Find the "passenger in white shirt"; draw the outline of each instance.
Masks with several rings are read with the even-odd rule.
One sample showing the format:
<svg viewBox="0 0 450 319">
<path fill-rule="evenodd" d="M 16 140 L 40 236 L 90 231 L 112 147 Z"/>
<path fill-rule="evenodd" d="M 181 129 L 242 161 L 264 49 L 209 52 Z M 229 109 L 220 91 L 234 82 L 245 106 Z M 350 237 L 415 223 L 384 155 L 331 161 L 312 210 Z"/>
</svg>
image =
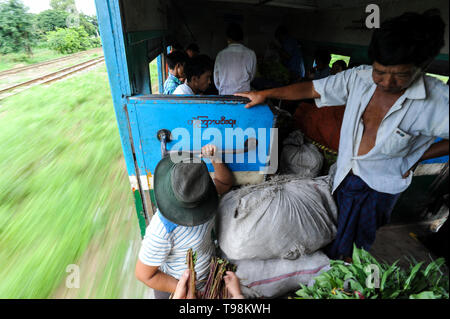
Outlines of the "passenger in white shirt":
<svg viewBox="0 0 450 319">
<path fill-rule="evenodd" d="M 247 97 L 252 101 L 245 106 L 250 107 L 264 102 L 266 98 L 293 100 L 315 98 L 318 107 L 346 104 L 341 131 L 338 157 L 333 189 L 339 211 L 337 235 L 335 241 L 325 250 L 331 259 L 340 258 L 351 261 L 353 244 L 368 251 L 375 240 L 376 229 L 390 221 L 390 215 L 398 197 L 410 185 L 412 178 L 412 169 L 423 160 L 449 154 L 449 93 L 447 85 L 436 79 L 425 75 L 425 70 L 444 46 L 444 35 L 445 25 L 437 11 L 429 10 L 423 14 L 409 13 L 386 21 L 373 34 L 368 53 L 373 66 L 363 66 L 347 70 L 320 80 L 298 83 L 289 86 L 257 92 L 249 92 L 235 95 Z M 437 137 L 441 137 L 443 141 L 432 144 Z"/>
<path fill-rule="evenodd" d="M 175 95 L 195 95 L 200 94 L 207 90 L 211 82 L 211 78 L 213 65 L 212 61 L 208 56 L 204 55 L 199 55 L 190 59 L 186 64 L 184 70 L 186 77 L 186 81 L 182 84 L 177 87 L 173 93 Z"/>
<path fill-rule="evenodd" d="M 243 32 L 241 28 L 238 24 L 232 23 L 227 27 L 227 37 L 228 47 L 218 53 L 215 63 L 214 70 L 214 81 L 215 85 L 218 90 L 220 95 L 230 95 L 238 92 L 249 91 L 250 89 L 250 83 L 254 78 L 256 73 L 257 63 L 256 56 L 254 51 L 244 46 L 241 42 L 243 39 Z"/>
</svg>

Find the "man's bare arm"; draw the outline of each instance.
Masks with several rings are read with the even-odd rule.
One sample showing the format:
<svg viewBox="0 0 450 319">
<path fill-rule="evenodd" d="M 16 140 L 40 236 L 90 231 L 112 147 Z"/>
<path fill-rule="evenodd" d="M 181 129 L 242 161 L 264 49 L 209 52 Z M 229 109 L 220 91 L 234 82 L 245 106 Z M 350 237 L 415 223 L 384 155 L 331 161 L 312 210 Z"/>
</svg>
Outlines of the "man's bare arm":
<svg viewBox="0 0 450 319">
<path fill-rule="evenodd" d="M 135 274 L 138 280 L 139 280 L 145 284 L 149 287 L 160 291 L 173 293 L 178 285 L 178 280 L 171 276 L 166 274 L 158 269 L 160 268 L 156 266 L 150 266 L 143 264 L 139 259 L 136 265 Z"/>
<path fill-rule="evenodd" d="M 249 108 L 255 105 L 262 104 L 268 98 L 272 98 L 284 100 L 296 100 L 305 99 L 320 98 L 320 94 L 315 91 L 314 86 L 312 81 L 302 82 L 278 88 L 271 89 L 260 91 L 254 91 L 238 93 L 233 95 L 238 96 L 249 98 L 251 101 L 244 107 Z"/>
<path fill-rule="evenodd" d="M 417 165 L 422 161 L 433 158 L 444 156 L 449 154 L 449 140 L 442 140 L 438 142 L 431 145 L 427 151 L 426 151 L 415 165 L 403 175 L 403 179 L 409 176 L 411 170 L 414 170 Z"/>
<path fill-rule="evenodd" d="M 213 158 L 211 161 L 214 168 L 214 180 L 218 194 L 222 195 L 223 194 L 229 191 L 233 185 L 233 176 L 230 170 L 229 169 L 225 164 L 221 162 L 216 162 Z"/>
<path fill-rule="evenodd" d="M 449 140 L 442 140 L 438 142 L 431 145 L 429 149 L 423 154 L 419 161 L 419 162 L 425 160 L 438 157 L 444 156 L 449 154 Z"/>
<path fill-rule="evenodd" d="M 233 184 L 233 176 L 227 165 L 223 163 L 217 158 L 216 159 L 217 153 L 217 147 L 212 144 L 208 144 L 202 147 L 202 151 L 201 156 L 210 158 L 212 164 L 214 168 L 214 180 L 218 194 L 222 195 L 230 190 Z"/>
</svg>

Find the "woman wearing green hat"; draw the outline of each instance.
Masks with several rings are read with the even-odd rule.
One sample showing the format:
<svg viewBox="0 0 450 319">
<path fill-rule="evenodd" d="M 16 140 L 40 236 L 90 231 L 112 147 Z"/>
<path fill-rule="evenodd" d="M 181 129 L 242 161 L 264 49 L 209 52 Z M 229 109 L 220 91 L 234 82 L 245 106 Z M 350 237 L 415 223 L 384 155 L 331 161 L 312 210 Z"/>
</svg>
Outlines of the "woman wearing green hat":
<svg viewBox="0 0 450 319">
<path fill-rule="evenodd" d="M 214 217 L 218 204 L 218 196 L 227 192 L 233 184 L 232 174 L 226 165 L 217 158 L 217 147 L 211 144 L 202 147 L 201 156 L 210 158 L 214 169 L 214 179 L 211 179 L 205 161 L 195 162 L 190 157 L 176 158 L 167 155 L 157 165 L 154 175 L 154 190 L 156 202 L 158 209 L 147 228 L 140 251 L 136 267 L 136 277 L 141 281 L 154 290 L 156 299 L 167 299 L 175 290 L 179 279 L 187 268 L 186 261 L 187 250 L 191 248 L 196 254 L 195 270 L 197 274 L 198 282 L 197 288 L 201 289 L 202 282 L 208 275 L 210 259 L 214 253 L 214 245 L 211 238 L 211 233 L 214 223 Z"/>
</svg>

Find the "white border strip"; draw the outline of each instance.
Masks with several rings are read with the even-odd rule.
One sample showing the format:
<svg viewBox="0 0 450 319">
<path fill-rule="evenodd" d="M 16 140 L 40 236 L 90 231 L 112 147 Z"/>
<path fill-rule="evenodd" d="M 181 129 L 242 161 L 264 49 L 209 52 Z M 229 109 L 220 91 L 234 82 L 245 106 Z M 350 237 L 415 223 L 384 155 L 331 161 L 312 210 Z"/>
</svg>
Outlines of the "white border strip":
<svg viewBox="0 0 450 319">
<path fill-rule="evenodd" d="M 233 172 L 235 179 L 235 185 L 258 184 L 264 181 L 264 175 L 259 172 L 254 172 L 250 171 L 248 172 Z M 444 167 L 445 167 L 446 163 L 434 163 L 430 164 L 422 164 L 418 166 L 414 172 L 414 176 L 437 175 L 441 172 Z M 141 175 L 140 179 L 143 190 L 149 190 L 154 188 L 153 175 L 148 180 L 146 175 Z M 136 176 L 132 175 L 134 176 L 129 176 L 129 180 L 132 188 L 138 189 L 138 184 Z M 214 172 L 210 172 L 211 177 L 214 178 Z"/>
<path fill-rule="evenodd" d="M 262 174 L 258 171 L 238 171 L 236 172 L 232 172 L 234 176 L 235 181 L 235 185 L 239 185 L 258 184 L 264 181 L 264 174 Z M 154 181 L 152 175 L 148 180 L 146 175 L 140 175 L 140 179 L 143 190 L 147 190 L 154 189 Z M 136 176 L 133 175 L 128 177 L 132 188 L 134 189 L 138 189 L 138 184 Z M 211 178 L 214 178 L 214 172 L 210 172 Z"/>
<path fill-rule="evenodd" d="M 153 189 L 153 176 L 151 176 L 148 182 L 147 175 L 141 175 L 140 177 L 140 181 L 143 188 L 143 190 L 148 190 Z M 136 176 L 132 175 L 134 176 L 129 176 L 129 180 L 132 188 L 136 189 L 140 188 L 138 186 L 138 182 Z M 150 182 L 150 186 L 149 184 Z"/>
</svg>

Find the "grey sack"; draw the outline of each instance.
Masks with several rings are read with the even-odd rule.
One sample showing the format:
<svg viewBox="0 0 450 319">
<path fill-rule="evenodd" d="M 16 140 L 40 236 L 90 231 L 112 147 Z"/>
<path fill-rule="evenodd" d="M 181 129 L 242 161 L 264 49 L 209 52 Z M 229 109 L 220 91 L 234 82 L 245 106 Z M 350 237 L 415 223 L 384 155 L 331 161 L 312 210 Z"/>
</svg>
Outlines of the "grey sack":
<svg viewBox="0 0 450 319">
<path fill-rule="evenodd" d="M 275 176 L 272 180 L 257 185 L 247 186 L 231 192 L 224 195 L 220 202 L 216 219 L 219 246 L 228 258 L 235 260 L 248 259 L 266 259 L 279 258 L 294 259 L 314 252 L 328 244 L 334 239 L 337 229 L 337 209 L 331 193 L 332 176 L 326 176 L 314 178 L 300 178 L 291 175 Z"/>
</svg>

